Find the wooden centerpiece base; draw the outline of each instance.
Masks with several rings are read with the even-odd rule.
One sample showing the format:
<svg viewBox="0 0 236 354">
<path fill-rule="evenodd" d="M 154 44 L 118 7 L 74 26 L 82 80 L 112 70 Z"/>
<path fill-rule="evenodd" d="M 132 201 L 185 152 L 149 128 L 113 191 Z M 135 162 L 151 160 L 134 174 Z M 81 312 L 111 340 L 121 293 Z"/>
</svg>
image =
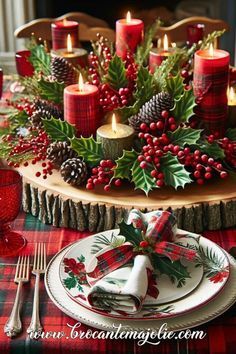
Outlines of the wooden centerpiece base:
<svg viewBox="0 0 236 354">
<path fill-rule="evenodd" d="M 40 177 L 38 178 L 34 175 L 39 168 L 35 164 L 28 167 L 20 167 L 20 172 L 23 176 L 24 185 L 23 192 L 23 209 L 33 215 L 38 217 L 42 222 L 59 227 L 68 227 L 81 231 L 88 230 L 92 232 L 97 232 L 114 228 L 124 217 L 125 219 L 132 208 L 136 208 L 145 212 L 157 209 L 171 209 L 175 212 L 178 222 L 178 227 L 190 231 L 199 233 L 205 230 L 214 230 L 236 226 L 236 178 L 234 174 L 225 180 L 219 179 L 211 181 L 202 186 L 196 184 L 186 186 L 185 190 L 181 189 L 176 191 L 172 188 L 165 187 L 151 192 L 147 198 L 142 191 L 135 191 L 132 186 L 128 183 L 119 188 L 113 188 L 110 192 L 106 192 L 101 188 L 93 190 L 86 190 L 85 187 L 77 188 L 71 186 L 63 181 L 58 171 L 54 171 L 54 173 L 45 180 Z"/>
</svg>

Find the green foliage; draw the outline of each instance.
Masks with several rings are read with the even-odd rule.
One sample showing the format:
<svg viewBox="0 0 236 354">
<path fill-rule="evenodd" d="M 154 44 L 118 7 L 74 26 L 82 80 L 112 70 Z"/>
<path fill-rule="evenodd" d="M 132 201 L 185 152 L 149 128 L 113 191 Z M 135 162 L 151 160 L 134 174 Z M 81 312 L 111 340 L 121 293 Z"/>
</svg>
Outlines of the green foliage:
<svg viewBox="0 0 236 354">
<path fill-rule="evenodd" d="M 114 171 L 114 178 L 118 178 L 123 179 L 125 178 L 130 179 L 131 177 L 131 170 L 133 165 L 137 158 L 138 154 L 135 150 L 131 150 L 133 151 L 124 151 L 122 156 L 115 161 L 116 163 L 116 167 Z"/>
<path fill-rule="evenodd" d="M 115 55 L 111 61 L 110 60 L 108 71 L 106 78 L 106 82 L 110 84 L 114 89 L 118 90 L 119 88 L 126 87 L 126 86 L 128 82 L 126 76 L 125 66 L 124 63 L 121 58 L 116 55 Z"/>
<path fill-rule="evenodd" d="M 227 136 L 230 140 L 235 141 L 236 141 L 236 128 L 228 128 L 226 132 L 226 138 Z"/>
<path fill-rule="evenodd" d="M 119 235 L 125 236 L 126 242 L 129 242 L 133 244 L 134 246 L 139 247 L 140 242 L 144 239 L 143 238 L 140 229 L 136 229 L 132 224 L 127 224 L 123 221 L 119 224 L 119 228 L 120 230 Z"/>
<path fill-rule="evenodd" d="M 79 156 L 83 157 L 87 164 L 92 167 L 93 166 L 97 165 L 103 157 L 103 153 L 101 143 L 95 141 L 93 137 L 86 138 L 82 137 L 80 138 L 72 137 L 74 138 L 70 139 L 71 147 Z"/>
<path fill-rule="evenodd" d="M 184 87 L 183 80 L 185 80 L 181 77 L 180 72 L 175 76 L 172 76 L 166 80 L 166 88 L 169 93 L 173 98 L 178 99 L 184 92 Z"/>
<path fill-rule="evenodd" d="M 146 195 L 149 195 L 148 194 L 152 189 L 157 188 L 154 178 L 150 175 L 151 170 L 150 168 L 142 169 L 140 166 L 140 162 L 136 159 L 132 167 L 132 181 L 135 185 L 135 190 L 138 189 L 139 189 L 145 192 Z"/>
<path fill-rule="evenodd" d="M 157 31 L 161 24 L 161 22 L 158 18 L 146 31 L 144 35 L 144 39 L 143 41 L 138 47 L 136 51 L 136 55 L 135 57 L 137 64 L 146 66 L 148 63 L 149 53 L 153 45 L 153 40 L 157 32 Z"/>
<path fill-rule="evenodd" d="M 38 45 L 31 48 L 31 55 L 29 59 L 32 64 L 34 67 L 36 73 L 42 73 L 45 75 L 50 75 L 50 65 L 51 59 L 50 54 L 46 53 L 45 49 L 43 45 Z"/>
<path fill-rule="evenodd" d="M 29 123 L 29 121 L 27 113 L 23 110 L 24 111 L 18 111 L 14 114 L 10 115 L 8 119 L 10 124 L 10 131 L 13 132 L 14 132 L 21 127 L 27 127 L 27 126 Z"/>
<path fill-rule="evenodd" d="M 55 102 L 56 103 L 62 103 L 63 101 L 63 99 L 64 83 L 60 83 L 56 81 L 53 82 L 47 81 L 42 77 L 38 82 L 38 86 L 39 94 L 42 99 L 44 99 Z"/>
<path fill-rule="evenodd" d="M 212 157 L 216 159 L 224 159 L 225 157 L 224 150 L 219 146 L 217 142 L 214 142 L 210 144 L 207 140 L 204 140 L 200 141 L 196 147 L 196 148 Z"/>
<path fill-rule="evenodd" d="M 192 278 L 187 270 L 187 267 L 182 264 L 180 260 L 179 260 L 172 262 L 169 258 L 165 257 L 161 257 L 156 254 L 152 254 L 152 261 L 155 269 L 158 270 L 161 274 L 165 274 L 169 277 L 172 282 L 176 284 L 178 288 L 183 286 L 186 282 L 186 278 Z"/>
<path fill-rule="evenodd" d="M 12 147 L 9 147 L 9 144 L 7 142 L 1 141 L 0 142 L 0 158 L 4 159 L 8 158 L 10 151 L 11 153 Z"/>
<path fill-rule="evenodd" d="M 207 49 L 211 43 L 214 43 L 215 39 L 219 38 L 220 37 L 224 34 L 226 30 L 224 29 L 222 30 L 217 31 L 213 31 L 213 32 L 208 34 L 203 40 L 200 47 L 201 51 L 203 49 Z"/>
<path fill-rule="evenodd" d="M 184 147 L 185 144 L 192 145 L 192 144 L 196 144 L 197 142 L 200 138 L 202 131 L 203 130 L 198 129 L 194 129 L 190 127 L 185 128 L 179 127 L 177 127 L 179 128 L 172 132 L 167 132 L 167 135 L 168 137 L 174 145 L 179 145 L 180 147 Z"/>
<path fill-rule="evenodd" d="M 190 174 L 178 160 L 176 156 L 172 156 L 168 151 L 168 153 L 164 155 L 161 159 L 161 168 L 160 168 L 164 175 L 164 180 L 166 185 L 174 187 L 176 190 L 179 186 L 180 187 L 184 188 L 185 184 L 193 182 L 192 181 L 190 177 L 189 178 Z"/>
<path fill-rule="evenodd" d="M 61 119 L 56 119 L 52 117 L 51 119 L 43 119 L 43 123 L 46 133 L 50 136 L 53 141 L 65 141 L 71 138 L 75 135 L 75 127 L 71 125 L 68 122 L 64 121 L 59 120 Z"/>
<path fill-rule="evenodd" d="M 179 98 L 174 100 L 175 102 L 174 106 L 171 110 L 172 113 L 178 123 L 184 122 L 183 123 L 187 122 L 194 113 L 193 109 L 196 106 L 195 99 L 193 92 L 193 89 L 189 90 L 184 90 L 184 92 Z"/>
<path fill-rule="evenodd" d="M 138 113 L 140 108 L 140 105 L 139 101 L 135 101 L 133 105 L 129 106 L 125 106 L 121 108 L 115 110 L 115 111 L 120 118 L 122 123 L 126 123 L 128 118 Z"/>
</svg>

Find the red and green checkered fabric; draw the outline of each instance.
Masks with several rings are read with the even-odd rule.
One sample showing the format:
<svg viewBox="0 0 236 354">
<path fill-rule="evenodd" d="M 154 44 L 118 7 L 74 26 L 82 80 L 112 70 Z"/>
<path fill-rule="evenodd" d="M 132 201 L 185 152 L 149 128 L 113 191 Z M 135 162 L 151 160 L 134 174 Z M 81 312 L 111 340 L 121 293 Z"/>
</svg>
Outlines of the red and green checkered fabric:
<svg viewBox="0 0 236 354">
<path fill-rule="evenodd" d="M 83 339 L 41 339 L 37 341 L 27 339 L 26 331 L 31 319 L 33 293 L 35 278 L 31 277 L 31 282 L 23 287 L 24 301 L 22 310 L 23 326 L 24 331 L 20 336 L 12 340 L 5 336 L 3 329 L 5 323 L 11 311 L 16 291 L 16 286 L 13 282 L 17 258 L 11 258 L 7 259 L 0 258 L 0 354 L 36 354 L 40 353 L 53 354 L 65 353 L 69 354 L 76 353 L 107 353 L 111 354 L 116 353 L 128 354 L 135 353 L 139 354 L 148 353 L 168 353 L 173 354 L 177 353 L 202 354 L 234 354 L 236 343 L 235 331 L 236 325 L 236 306 L 231 307 L 226 313 L 215 320 L 197 329 L 204 330 L 207 334 L 203 340 L 180 340 L 179 342 L 166 340 L 161 342 L 158 346 L 147 344 L 143 346 L 138 346 L 137 341 L 131 340 L 105 340 Z M 57 253 L 63 247 L 72 242 L 87 236 L 89 233 L 81 233 L 68 229 L 63 228 L 59 229 L 49 226 L 43 225 L 37 218 L 22 213 L 14 223 L 14 230 L 22 233 L 28 241 L 27 250 L 32 253 L 35 242 L 45 242 L 47 245 L 47 252 L 49 259 Z M 41 280 L 40 287 L 40 310 L 45 331 L 65 331 L 69 336 L 68 322 L 71 326 L 77 322 L 61 312 L 52 302 L 47 295 L 43 282 Z M 204 235 L 227 250 L 236 245 L 236 230 L 231 230 L 212 232 L 206 232 Z M 83 325 L 79 328 L 84 331 L 89 328 L 85 325 Z"/>
</svg>

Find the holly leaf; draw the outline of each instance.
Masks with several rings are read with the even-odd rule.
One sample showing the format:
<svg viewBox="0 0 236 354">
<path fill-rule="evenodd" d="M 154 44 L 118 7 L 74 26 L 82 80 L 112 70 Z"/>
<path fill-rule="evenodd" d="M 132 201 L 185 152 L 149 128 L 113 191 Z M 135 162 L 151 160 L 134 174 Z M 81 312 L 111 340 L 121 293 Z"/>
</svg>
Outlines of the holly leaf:
<svg viewBox="0 0 236 354">
<path fill-rule="evenodd" d="M 136 91 L 134 95 L 135 99 L 139 101 L 139 108 L 155 94 L 154 90 L 153 79 L 153 75 L 151 75 L 148 69 L 141 66 L 139 69 L 137 76 L 136 85 L 137 86 Z"/>
<path fill-rule="evenodd" d="M 206 140 L 201 140 L 196 147 L 198 149 L 207 154 L 215 159 L 222 159 L 222 161 L 225 157 L 224 150 L 219 146 L 217 142 L 210 143 Z"/>
<path fill-rule="evenodd" d="M 15 132 L 18 128 L 22 127 L 26 127 L 29 122 L 29 117 L 27 113 L 23 110 L 24 111 L 18 111 L 17 113 L 10 115 L 8 119 L 10 123 L 10 128 L 11 132 Z"/>
<path fill-rule="evenodd" d="M 56 81 L 50 82 L 51 81 L 47 81 L 42 77 L 38 82 L 38 84 L 39 94 L 42 99 L 44 99 L 55 102 L 56 103 L 62 103 L 63 99 L 63 95 L 64 87 L 65 87 L 64 83 L 60 83 Z"/>
<path fill-rule="evenodd" d="M 140 229 L 136 229 L 132 224 L 126 224 L 123 220 L 122 222 L 118 224 L 120 230 L 119 235 L 125 236 L 126 242 L 130 242 L 135 246 L 139 246 L 140 242 L 143 240 L 142 236 L 141 231 Z"/>
<path fill-rule="evenodd" d="M 65 141 L 71 138 L 75 135 L 75 127 L 69 124 L 68 122 L 57 119 L 52 117 L 51 119 L 42 119 L 45 131 L 50 136 L 52 140 L 57 141 Z"/>
<path fill-rule="evenodd" d="M 190 174 L 178 160 L 176 156 L 172 156 L 168 151 L 168 153 L 164 155 L 161 159 L 161 166 L 160 168 L 164 175 L 164 180 L 166 185 L 174 187 L 176 190 L 179 186 L 180 187 L 184 188 L 185 184 L 193 182 L 192 181 L 190 177 L 189 178 Z"/>
<path fill-rule="evenodd" d="M 106 82 L 108 82 L 114 89 L 118 90 L 118 89 L 126 86 L 128 82 L 126 76 L 126 72 L 124 63 L 121 58 L 116 55 L 115 55 L 109 64 L 108 71 L 106 78 Z"/>
<path fill-rule="evenodd" d="M 184 147 L 185 144 L 191 145 L 196 143 L 200 138 L 202 130 L 198 129 L 194 129 L 190 127 L 185 128 L 179 127 L 177 127 L 179 128 L 172 132 L 168 132 L 167 135 L 168 137 L 174 145 L 179 145 L 180 147 Z"/>
<path fill-rule="evenodd" d="M 136 160 L 133 165 L 131 170 L 132 172 L 132 181 L 135 185 L 135 190 L 138 189 L 140 189 L 145 192 L 146 196 L 153 188 L 157 188 L 154 178 L 150 175 L 151 169 L 147 168 L 148 169 L 143 169 L 140 167 L 140 163 L 136 158 Z"/>
<path fill-rule="evenodd" d="M 131 170 L 134 163 L 137 158 L 138 154 L 135 150 L 129 151 L 124 150 L 123 155 L 115 161 L 116 163 L 116 167 L 114 170 L 114 178 L 119 178 L 123 179 L 125 178 L 130 179 L 131 177 Z"/>
<path fill-rule="evenodd" d="M 72 289 L 72 288 L 76 287 L 77 283 L 77 281 L 75 277 L 73 276 L 75 275 L 71 275 L 71 276 L 66 278 L 65 280 L 64 278 L 64 284 L 68 290 Z"/>
<path fill-rule="evenodd" d="M 95 141 L 93 137 L 92 136 L 88 138 L 81 137 L 81 138 L 72 137 L 74 138 L 70 139 L 71 147 L 79 156 L 83 157 L 86 162 L 90 167 L 97 165 L 103 157 L 103 153 L 101 143 Z"/>
<path fill-rule="evenodd" d="M 228 128 L 225 135 L 227 137 L 231 140 L 234 141 L 236 141 L 236 128 Z"/>
<path fill-rule="evenodd" d="M 84 255 L 79 255 L 81 256 L 77 257 L 78 261 L 84 263 L 85 262 L 85 258 Z"/>
<path fill-rule="evenodd" d="M 162 274 L 166 274 L 170 279 L 172 282 L 176 284 L 178 288 L 183 286 L 184 284 L 185 286 L 186 278 L 191 278 L 190 274 L 187 270 L 187 267 L 182 264 L 180 260 L 179 260 L 172 262 L 169 258 L 165 257 L 161 257 L 155 254 L 152 254 L 152 259 L 154 267 L 154 269 L 158 271 Z"/>
<path fill-rule="evenodd" d="M 166 83 L 166 88 L 169 93 L 173 98 L 178 99 L 184 92 L 184 87 L 183 80 L 184 80 L 181 76 L 179 72 L 176 76 L 173 76 L 169 78 L 167 78 Z"/>
<path fill-rule="evenodd" d="M 31 54 L 29 58 L 29 60 L 32 64 L 36 72 L 41 72 L 45 75 L 50 75 L 51 72 L 50 67 L 51 57 L 48 53 L 47 54 L 43 45 L 37 45 L 31 49 Z"/>
<path fill-rule="evenodd" d="M 189 90 L 184 90 L 184 92 L 179 98 L 174 100 L 175 102 L 174 107 L 170 110 L 178 123 L 184 122 L 188 122 L 189 118 L 194 114 L 193 109 L 196 106 L 195 99 L 193 92 L 193 89 Z"/>
</svg>

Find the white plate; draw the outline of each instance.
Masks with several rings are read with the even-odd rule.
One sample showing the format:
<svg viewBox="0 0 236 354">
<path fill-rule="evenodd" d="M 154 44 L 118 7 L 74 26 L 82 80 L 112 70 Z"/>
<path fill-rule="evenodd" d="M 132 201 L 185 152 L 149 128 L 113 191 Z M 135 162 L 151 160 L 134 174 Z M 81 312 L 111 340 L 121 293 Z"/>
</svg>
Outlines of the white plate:
<svg viewBox="0 0 236 354">
<path fill-rule="evenodd" d="M 48 295 L 58 308 L 67 315 L 78 321 L 102 330 L 115 331 L 118 326 L 121 325 L 123 331 L 146 331 L 144 330 L 155 331 L 159 329 L 163 323 L 167 324 L 169 330 L 176 331 L 200 325 L 213 319 L 226 311 L 229 307 L 233 305 L 236 300 L 236 262 L 230 255 L 226 254 L 228 256 L 230 263 L 230 276 L 221 294 L 200 308 L 195 310 L 190 313 L 184 314 L 175 318 L 156 319 L 154 320 L 146 319 L 141 321 L 137 321 L 133 319 L 126 319 L 126 320 L 111 318 L 95 313 L 77 303 L 66 294 L 60 280 L 58 269 L 61 261 L 69 249 L 74 245 L 69 245 L 54 256 L 48 265 L 45 275 L 45 284 Z"/>
<path fill-rule="evenodd" d="M 144 303 L 142 311 L 137 314 L 124 316 L 113 311 L 109 313 L 101 310 L 94 310 L 87 301 L 87 295 L 90 289 L 90 285 L 86 283 L 86 279 L 81 281 L 81 276 L 85 277 L 85 269 L 91 268 L 91 260 L 94 256 L 92 250 L 97 237 L 103 235 L 107 240 L 111 240 L 112 235 L 118 235 L 119 230 L 110 230 L 86 238 L 75 243 L 70 248 L 61 261 L 59 272 L 61 282 L 65 290 L 70 297 L 81 305 L 91 310 L 109 317 L 124 319 L 128 317 L 141 320 L 145 318 L 153 319 L 173 317 L 190 311 L 201 306 L 216 296 L 224 287 L 229 276 L 229 263 L 221 248 L 214 243 L 196 234 L 188 233 L 186 238 L 186 231 L 178 230 L 178 234 L 183 236 L 179 239 L 184 245 L 188 243 L 199 248 L 203 257 L 204 266 L 200 267 L 196 267 L 196 263 L 187 262 L 184 260 L 180 260 L 185 266 L 191 277 L 186 279 L 185 284 L 178 288 L 175 282 L 174 285 L 166 275 L 159 275 L 157 280 L 159 295 L 157 299 L 147 296 Z M 113 273 L 113 277 L 128 279 L 130 271 L 130 267 L 125 267 Z M 64 263 L 72 265 L 70 269 Z M 78 263 L 78 258 L 83 261 Z"/>
</svg>

